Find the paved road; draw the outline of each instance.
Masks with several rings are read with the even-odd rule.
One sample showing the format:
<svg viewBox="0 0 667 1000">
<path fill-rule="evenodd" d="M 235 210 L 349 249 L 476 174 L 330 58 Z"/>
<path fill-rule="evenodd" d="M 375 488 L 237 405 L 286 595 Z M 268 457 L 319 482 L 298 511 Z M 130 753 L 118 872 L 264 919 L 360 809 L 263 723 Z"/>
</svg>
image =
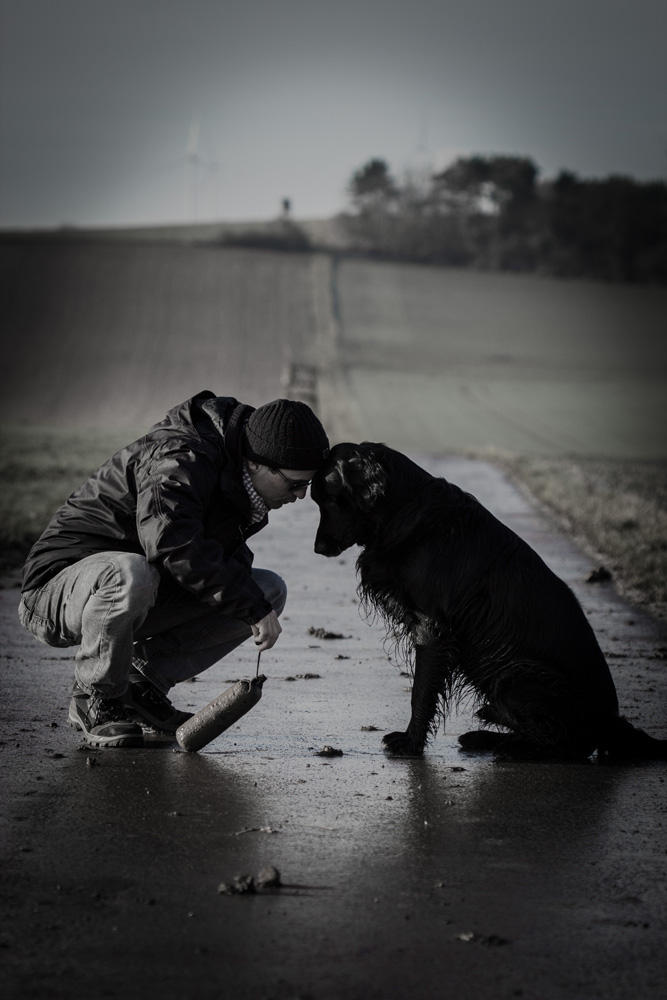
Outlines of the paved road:
<svg viewBox="0 0 667 1000">
<path fill-rule="evenodd" d="M 131 998 L 153 994 L 169 1000 L 395 1000 L 423 998 L 566 1000 L 657 1000 L 664 997 L 667 900 L 665 764 L 608 767 L 591 764 L 501 763 L 458 751 L 456 736 L 470 726 L 465 714 L 454 718 L 421 760 L 388 760 L 379 748 L 382 732 L 405 725 L 409 712 L 408 680 L 382 647 L 381 634 L 358 616 L 352 553 L 327 562 L 311 552 L 317 512 L 309 500 L 277 515 L 256 541 L 257 563 L 281 570 L 291 588 L 281 641 L 261 662 L 268 679 L 263 700 L 239 724 L 198 755 L 184 754 L 167 742 L 140 750 L 90 751 L 65 724 L 72 666 L 70 651 L 42 648 L 15 623 L 17 592 L 10 584 L 0 592 L 5 721 L 3 727 L 3 905 L 0 943 L 8 998 Z M 590 562 L 537 514 L 498 472 L 483 462 L 433 461 L 429 467 L 469 489 L 530 541 L 578 592 L 610 660 L 625 712 L 654 734 L 667 737 L 666 633 L 618 599 L 608 585 L 586 585 Z M 233 679 L 255 671 L 251 648 L 178 691 L 177 703 L 199 709 Z M 216 887 L 239 873 L 255 874 L 271 863 L 281 871 L 284 887 L 252 896 L 220 896 Z M 327 743 L 344 751 L 333 760 L 315 755 Z M 318 639 L 310 627 L 341 633 L 344 639 Z"/>
</svg>

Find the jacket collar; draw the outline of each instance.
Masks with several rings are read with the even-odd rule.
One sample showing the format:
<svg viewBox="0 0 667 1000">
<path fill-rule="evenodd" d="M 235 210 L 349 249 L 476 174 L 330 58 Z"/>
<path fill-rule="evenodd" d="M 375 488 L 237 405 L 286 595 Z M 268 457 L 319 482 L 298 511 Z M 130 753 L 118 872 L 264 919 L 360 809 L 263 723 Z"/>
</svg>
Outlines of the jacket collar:
<svg viewBox="0 0 667 1000">
<path fill-rule="evenodd" d="M 208 417 L 221 438 L 228 461 L 221 473 L 220 480 L 222 488 L 249 521 L 251 517 L 251 507 L 250 500 L 243 484 L 243 468 L 242 439 L 243 429 L 254 407 L 238 402 L 226 419 L 216 396 L 205 400 L 201 405 L 201 409 Z"/>
</svg>

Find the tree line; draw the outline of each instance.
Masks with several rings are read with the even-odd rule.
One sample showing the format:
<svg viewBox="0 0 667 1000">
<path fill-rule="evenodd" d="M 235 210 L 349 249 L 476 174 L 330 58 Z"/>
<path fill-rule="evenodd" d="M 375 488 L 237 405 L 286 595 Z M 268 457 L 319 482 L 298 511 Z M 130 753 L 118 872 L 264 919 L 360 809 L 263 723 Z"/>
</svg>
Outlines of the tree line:
<svg viewBox="0 0 667 1000">
<path fill-rule="evenodd" d="M 397 182 L 386 161 L 375 157 L 354 172 L 347 186 L 353 212 L 345 214 L 346 225 L 357 249 L 382 257 L 498 270 L 527 271 L 564 277 L 580 277 L 636 283 L 667 283 L 667 184 L 661 181 L 640 182 L 626 176 L 612 176 L 602 179 L 584 179 L 563 169 L 554 180 L 539 180 L 539 169 L 530 157 L 500 156 L 464 156 L 424 181 Z"/>
</svg>

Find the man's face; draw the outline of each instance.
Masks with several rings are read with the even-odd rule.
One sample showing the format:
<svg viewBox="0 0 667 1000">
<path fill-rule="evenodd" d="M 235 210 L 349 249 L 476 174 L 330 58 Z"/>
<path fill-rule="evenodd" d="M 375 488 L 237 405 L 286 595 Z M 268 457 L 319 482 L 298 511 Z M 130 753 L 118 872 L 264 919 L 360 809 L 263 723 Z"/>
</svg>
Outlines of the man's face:
<svg viewBox="0 0 667 1000">
<path fill-rule="evenodd" d="M 315 474 L 315 469 L 300 470 L 286 469 L 273 469 L 267 466 L 258 464 L 249 460 L 247 465 L 254 488 L 270 509 L 277 509 L 288 503 L 294 502 L 298 499 L 303 499 L 306 495 L 309 483 Z"/>
</svg>

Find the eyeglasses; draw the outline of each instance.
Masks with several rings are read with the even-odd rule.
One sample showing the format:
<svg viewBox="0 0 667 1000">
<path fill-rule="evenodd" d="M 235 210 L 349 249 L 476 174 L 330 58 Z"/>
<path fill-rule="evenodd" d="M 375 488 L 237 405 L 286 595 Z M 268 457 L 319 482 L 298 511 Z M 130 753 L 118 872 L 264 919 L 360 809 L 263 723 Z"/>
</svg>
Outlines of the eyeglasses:
<svg viewBox="0 0 667 1000">
<path fill-rule="evenodd" d="M 292 480 L 283 474 L 280 469 L 276 468 L 271 470 L 278 474 L 285 482 L 289 491 L 295 493 L 307 488 L 311 484 L 312 480 Z"/>
</svg>

